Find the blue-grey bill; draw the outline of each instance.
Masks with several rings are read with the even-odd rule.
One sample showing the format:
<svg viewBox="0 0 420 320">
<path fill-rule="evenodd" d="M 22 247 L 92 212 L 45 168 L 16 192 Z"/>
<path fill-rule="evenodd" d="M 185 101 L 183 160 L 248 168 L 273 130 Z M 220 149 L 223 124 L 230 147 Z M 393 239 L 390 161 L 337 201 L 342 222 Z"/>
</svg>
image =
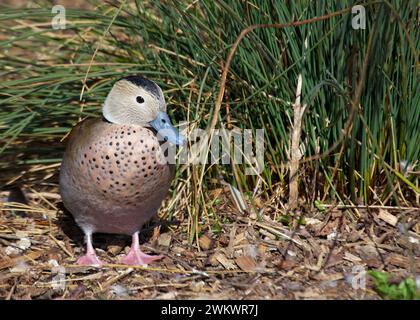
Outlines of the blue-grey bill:
<svg viewBox="0 0 420 320">
<path fill-rule="evenodd" d="M 173 144 L 180 145 L 185 145 L 186 141 L 185 137 L 178 132 L 173 126 L 171 122 L 167 113 L 159 111 L 155 119 L 150 122 L 151 126 L 155 129 L 162 138 L 169 142 Z"/>
</svg>

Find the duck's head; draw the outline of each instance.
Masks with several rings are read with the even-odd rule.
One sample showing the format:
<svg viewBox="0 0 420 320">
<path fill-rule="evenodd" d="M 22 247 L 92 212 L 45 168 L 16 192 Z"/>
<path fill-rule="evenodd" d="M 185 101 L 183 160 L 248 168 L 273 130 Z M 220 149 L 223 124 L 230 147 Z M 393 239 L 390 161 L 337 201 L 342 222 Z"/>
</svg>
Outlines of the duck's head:
<svg viewBox="0 0 420 320">
<path fill-rule="evenodd" d="M 160 136 L 171 143 L 181 145 L 185 143 L 185 137 L 181 135 L 173 126 L 166 112 L 166 103 L 161 88 L 154 82 L 139 76 L 128 76 L 116 82 L 106 98 L 102 111 L 104 118 L 111 123 L 122 124 L 137 125 L 154 128 Z"/>
</svg>

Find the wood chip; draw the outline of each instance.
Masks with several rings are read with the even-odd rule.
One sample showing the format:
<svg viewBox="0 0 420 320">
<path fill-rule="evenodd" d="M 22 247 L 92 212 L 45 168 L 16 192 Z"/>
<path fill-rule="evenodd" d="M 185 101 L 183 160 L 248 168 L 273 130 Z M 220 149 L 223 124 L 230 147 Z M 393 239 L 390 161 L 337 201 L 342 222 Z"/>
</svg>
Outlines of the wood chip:
<svg viewBox="0 0 420 320">
<path fill-rule="evenodd" d="M 179 256 L 185 252 L 186 251 L 183 247 L 177 246 L 173 246 L 171 249 L 172 253 L 177 255 L 178 256 Z"/>
<path fill-rule="evenodd" d="M 226 269 L 229 270 L 237 269 L 236 265 L 234 264 L 232 260 L 227 258 L 223 253 L 219 252 L 215 255 L 216 260 Z"/>
<path fill-rule="evenodd" d="M 278 269 L 287 271 L 293 269 L 291 268 L 295 268 L 297 266 L 297 262 L 294 260 L 290 259 L 286 259 L 286 260 L 283 259 L 277 263 L 276 266 Z"/>
<path fill-rule="evenodd" d="M 18 257 L 11 259 L 3 259 L 0 263 L 0 270 L 11 267 L 14 267 L 17 263 L 20 260 L 24 261 L 31 260 L 35 260 L 39 258 L 44 253 L 41 251 L 32 251 L 26 255 Z"/>
<path fill-rule="evenodd" d="M 107 246 L 107 252 L 111 253 L 114 256 L 118 255 L 120 253 L 125 249 L 126 245 L 127 244 L 125 240 L 121 238 L 115 238 L 111 244 Z"/>
<path fill-rule="evenodd" d="M 124 246 L 122 245 L 110 245 L 106 248 L 108 249 L 106 250 L 114 256 L 118 255 L 124 248 Z"/>
<path fill-rule="evenodd" d="M 320 224 L 323 222 L 319 220 L 318 219 L 310 218 L 309 218 L 305 218 L 306 225 L 315 225 Z"/>
<path fill-rule="evenodd" d="M 237 227 L 236 223 L 234 223 L 230 231 L 229 238 L 229 244 L 227 250 L 228 255 L 231 257 L 233 257 L 234 246 L 235 242 L 235 238 Z"/>
<path fill-rule="evenodd" d="M 211 266 L 215 266 L 219 265 L 219 263 L 217 259 L 217 254 L 214 254 L 210 255 L 210 256 L 207 261 L 207 264 L 210 264 Z"/>
<path fill-rule="evenodd" d="M 340 280 L 344 278 L 344 275 L 341 273 L 325 274 L 327 273 L 321 272 L 315 275 L 314 274 L 314 278 L 320 281 L 335 281 Z"/>
<path fill-rule="evenodd" d="M 235 259 L 236 264 L 240 267 L 241 270 L 248 272 L 253 272 L 256 270 L 257 266 L 257 264 L 255 260 L 250 256 L 240 256 Z"/>
<path fill-rule="evenodd" d="M 390 264 L 396 266 L 406 269 L 408 269 L 410 265 L 410 259 L 401 255 L 393 253 L 392 252 L 385 260 L 386 264 Z"/>
<path fill-rule="evenodd" d="M 276 240 L 277 237 L 275 237 L 277 236 L 273 234 L 261 228 L 262 229 L 259 229 L 260 234 L 262 234 L 262 235 L 267 237 L 272 240 Z"/>
<path fill-rule="evenodd" d="M 172 237 L 170 233 L 163 233 L 165 234 L 161 234 L 158 239 L 158 245 L 166 247 L 169 247 L 172 239 Z"/>
<path fill-rule="evenodd" d="M 222 234 L 220 235 L 218 240 L 221 245 L 224 246 L 228 246 L 229 242 L 229 240 L 226 234 Z"/>
<path fill-rule="evenodd" d="M 344 254 L 343 260 L 344 259 L 350 261 L 354 263 L 358 263 L 362 261 L 363 260 L 359 257 L 354 255 L 347 251 Z"/>
<path fill-rule="evenodd" d="M 365 245 L 356 247 L 356 250 L 362 260 L 367 261 L 365 260 L 378 259 L 378 251 L 374 245 L 370 245 L 369 243 L 369 245 Z"/>
<path fill-rule="evenodd" d="M 134 269 L 132 268 L 128 268 L 116 276 L 103 283 L 101 287 L 102 287 L 101 292 L 110 287 L 111 285 L 125 277 L 134 271 Z"/>
<path fill-rule="evenodd" d="M 199 245 L 202 250 L 206 251 L 212 248 L 213 244 L 213 240 L 209 235 L 205 234 L 203 234 L 199 239 Z"/>
<path fill-rule="evenodd" d="M 214 199 L 217 198 L 219 198 L 223 191 L 223 188 L 217 188 L 215 189 L 214 189 L 209 192 L 209 196 Z"/>
<path fill-rule="evenodd" d="M 235 247 L 241 245 L 246 239 L 246 237 L 245 232 L 244 232 L 237 234 L 235 237 L 234 241 L 234 245 Z"/>
<path fill-rule="evenodd" d="M 160 235 L 160 226 L 156 226 L 158 227 L 154 227 L 152 236 L 150 241 L 153 243 L 156 243 Z"/>
<path fill-rule="evenodd" d="M 300 246 L 304 246 L 304 244 L 300 241 L 297 240 L 297 236 L 296 239 L 295 239 L 288 235 L 284 232 L 282 232 L 273 227 L 269 226 L 268 225 L 263 223 L 257 222 L 256 225 L 261 228 L 263 228 L 269 232 L 275 235 L 280 237 L 291 241 Z"/>
<path fill-rule="evenodd" d="M 380 209 L 378 214 L 378 218 L 389 224 L 394 227 L 397 225 L 398 219 L 398 218 L 387 211 L 382 209 Z"/>
<path fill-rule="evenodd" d="M 75 274 L 75 275 L 82 274 L 86 274 L 88 273 L 97 271 L 97 268 L 93 266 L 75 265 L 66 265 L 65 268 L 65 273 L 68 274 L 72 275 Z"/>
<path fill-rule="evenodd" d="M 322 298 L 319 289 L 317 289 L 309 288 L 302 292 L 298 292 L 294 293 L 296 299 L 318 299 Z"/>
<path fill-rule="evenodd" d="M 257 247 L 257 251 L 260 256 L 264 256 L 265 252 L 266 254 L 267 248 L 264 244 L 260 243 L 259 243 Z"/>
<path fill-rule="evenodd" d="M 156 297 L 156 299 L 163 300 L 172 300 L 176 298 L 177 296 L 177 292 L 173 291 L 169 292 L 168 292 Z"/>
</svg>

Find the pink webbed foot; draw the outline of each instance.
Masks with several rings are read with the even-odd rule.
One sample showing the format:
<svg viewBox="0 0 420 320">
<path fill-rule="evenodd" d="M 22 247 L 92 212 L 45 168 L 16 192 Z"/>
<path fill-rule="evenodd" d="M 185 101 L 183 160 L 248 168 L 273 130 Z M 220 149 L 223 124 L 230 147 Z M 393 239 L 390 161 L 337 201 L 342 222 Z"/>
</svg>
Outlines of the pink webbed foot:
<svg viewBox="0 0 420 320">
<path fill-rule="evenodd" d="M 134 250 L 130 249 L 130 252 L 124 257 L 121 260 L 122 263 L 127 265 L 140 266 L 146 266 L 154 261 L 162 259 L 165 256 L 159 255 L 153 256 L 145 254 L 140 250 Z"/>
<path fill-rule="evenodd" d="M 95 266 L 99 266 L 103 265 L 102 261 L 97 257 L 95 253 L 93 254 L 87 254 L 81 257 L 77 260 L 77 264 L 82 265 L 86 265 L 86 266 L 90 265 Z"/>
<path fill-rule="evenodd" d="M 87 244 L 87 250 L 86 255 L 85 255 L 81 257 L 77 260 L 77 264 L 81 265 L 85 265 L 100 266 L 103 264 L 101 260 L 99 260 L 93 247 L 91 238 L 91 234 L 86 234 Z"/>
<path fill-rule="evenodd" d="M 146 266 L 154 261 L 162 259 L 165 256 L 159 255 L 151 256 L 144 253 L 140 250 L 139 245 L 138 233 L 137 231 L 134 235 L 133 233 L 132 241 L 132 245 L 128 254 L 124 257 L 121 260 L 122 263 L 127 265 L 140 266 Z"/>
</svg>

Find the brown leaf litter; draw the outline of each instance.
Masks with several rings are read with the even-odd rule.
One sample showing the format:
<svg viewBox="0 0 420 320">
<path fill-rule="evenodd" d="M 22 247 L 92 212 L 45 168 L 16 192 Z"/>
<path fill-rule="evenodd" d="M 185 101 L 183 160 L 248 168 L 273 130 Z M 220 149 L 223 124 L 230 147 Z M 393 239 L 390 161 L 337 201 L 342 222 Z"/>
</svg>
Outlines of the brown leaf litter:
<svg viewBox="0 0 420 320">
<path fill-rule="evenodd" d="M 145 228 L 142 247 L 148 252 L 164 254 L 164 259 L 148 267 L 131 267 L 118 264 L 118 257 L 128 250 L 129 237 L 109 235 L 95 235 L 94 239 L 99 255 L 107 264 L 100 268 L 75 265 L 76 258 L 84 251 L 82 234 L 71 218 L 60 209 L 60 200 L 52 190 L 42 190 L 38 195 L 30 194 L 28 204 L 0 202 L 0 299 L 7 299 L 360 299 L 379 299 L 373 288 L 372 281 L 368 280 L 365 288 L 355 287 L 352 281 L 357 272 L 373 269 L 388 272 L 397 281 L 417 274 L 419 267 L 420 258 L 419 210 L 377 209 L 357 209 L 362 218 L 354 218 L 351 209 L 331 209 L 327 212 L 309 211 L 304 214 L 304 223 L 290 227 L 276 220 L 279 216 L 278 210 L 273 215 L 269 208 L 262 215 L 262 219 L 248 217 L 246 213 L 240 214 L 222 202 L 218 212 L 219 221 L 225 221 L 217 232 L 209 228 L 199 236 L 198 245 L 189 241 L 186 222 L 182 221 L 176 224 L 166 221 L 155 222 Z M 0 199 L 5 199 L 4 194 L 0 194 Z"/>
</svg>

